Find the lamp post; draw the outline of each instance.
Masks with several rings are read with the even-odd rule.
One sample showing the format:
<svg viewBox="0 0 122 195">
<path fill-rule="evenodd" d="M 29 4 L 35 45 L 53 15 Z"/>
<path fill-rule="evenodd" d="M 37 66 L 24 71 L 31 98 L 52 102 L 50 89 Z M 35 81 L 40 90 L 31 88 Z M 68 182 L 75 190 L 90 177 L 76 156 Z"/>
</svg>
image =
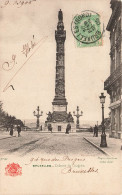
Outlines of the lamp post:
<svg viewBox="0 0 122 195">
<path fill-rule="evenodd" d="M 106 136 L 105 131 L 104 118 L 104 105 L 106 96 L 104 96 L 104 93 L 101 93 L 101 96 L 99 96 L 100 100 L 100 102 L 102 105 L 102 128 L 101 141 L 100 147 L 107 147 Z"/>
<path fill-rule="evenodd" d="M 79 106 L 77 106 L 77 110 L 76 108 L 77 114 L 75 114 L 75 110 L 73 113 L 75 117 L 76 116 L 77 119 L 76 124 L 76 128 L 79 128 L 79 120 L 80 116 L 84 115 L 83 114 L 82 110 L 80 115 L 79 112 Z"/>
<path fill-rule="evenodd" d="M 36 115 L 37 119 L 37 125 L 36 126 L 38 130 L 40 124 L 39 123 L 39 119 L 41 115 L 42 117 L 43 112 L 41 110 L 41 114 L 39 114 L 40 108 L 39 110 L 39 105 L 37 108 L 37 115 L 35 111 L 33 113 L 35 117 Z"/>
</svg>

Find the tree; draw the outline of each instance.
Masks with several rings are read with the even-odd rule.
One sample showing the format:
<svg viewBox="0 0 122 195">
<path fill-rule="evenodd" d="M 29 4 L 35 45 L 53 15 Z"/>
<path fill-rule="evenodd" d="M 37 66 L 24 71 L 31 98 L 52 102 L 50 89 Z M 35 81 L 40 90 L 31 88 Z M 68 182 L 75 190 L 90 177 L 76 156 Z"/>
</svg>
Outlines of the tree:
<svg viewBox="0 0 122 195">
<path fill-rule="evenodd" d="M 5 127 L 8 129 L 11 125 L 19 125 L 24 126 L 23 122 L 19 119 L 15 119 L 17 118 L 14 116 L 9 115 L 9 114 L 4 111 L 3 110 L 2 105 L 3 107 L 3 104 L 0 100 L 0 126 Z"/>
<path fill-rule="evenodd" d="M 0 100 L 0 124 L 1 126 L 4 122 L 6 117 L 5 115 L 5 111 L 4 113 L 2 106 L 3 104 Z"/>
</svg>

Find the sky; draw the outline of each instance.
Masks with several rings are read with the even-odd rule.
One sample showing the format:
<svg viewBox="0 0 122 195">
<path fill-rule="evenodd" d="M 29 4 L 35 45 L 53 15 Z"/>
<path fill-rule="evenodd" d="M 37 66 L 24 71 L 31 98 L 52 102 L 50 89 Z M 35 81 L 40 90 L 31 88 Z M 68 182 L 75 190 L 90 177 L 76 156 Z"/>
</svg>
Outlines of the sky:
<svg viewBox="0 0 122 195">
<path fill-rule="evenodd" d="M 55 31 L 57 27 L 58 17 L 58 12 L 61 8 L 63 12 L 64 27 L 66 31 L 65 52 L 65 72 L 66 98 L 68 102 L 68 111 L 72 112 L 75 111 L 77 106 L 84 112 L 81 120 L 92 121 L 101 121 L 101 106 L 99 98 L 102 91 L 106 95 L 105 112 L 105 117 L 108 117 L 109 109 L 109 96 L 105 90 L 104 92 L 104 81 L 108 78 L 110 71 L 110 46 L 109 33 L 106 29 L 111 13 L 110 4 L 109 0 L 99 1 L 101 0 L 76 0 L 54 1 L 44 0 L 46 1 L 38 0 L 34 1 L 30 4 L 23 5 L 19 8 L 15 5 L 13 0 L 3 8 L 4 1 L 0 1 L 0 54 L 0 98 L 2 101 L 4 110 L 10 114 L 15 116 L 23 120 L 28 119 L 34 119 L 33 112 L 39 106 L 44 113 L 40 120 L 45 121 L 47 112 L 52 111 L 52 102 L 55 95 L 55 77 L 56 55 L 56 50 Z M 73 18 L 76 14 L 80 14 L 83 10 L 89 10 L 100 13 L 101 23 L 104 23 L 105 31 L 103 37 L 103 45 L 95 47 L 77 48 L 76 41 L 71 31 L 71 23 Z M 37 44 L 28 54 L 27 57 L 22 53 L 23 45 L 27 44 L 31 44 L 31 40 Z M 6 89 L 6 86 L 9 81 L 12 86 Z M 12 59 L 14 59 L 16 63 L 11 63 Z M 8 68 L 8 64 L 4 62 L 9 62 L 9 71 Z"/>
</svg>

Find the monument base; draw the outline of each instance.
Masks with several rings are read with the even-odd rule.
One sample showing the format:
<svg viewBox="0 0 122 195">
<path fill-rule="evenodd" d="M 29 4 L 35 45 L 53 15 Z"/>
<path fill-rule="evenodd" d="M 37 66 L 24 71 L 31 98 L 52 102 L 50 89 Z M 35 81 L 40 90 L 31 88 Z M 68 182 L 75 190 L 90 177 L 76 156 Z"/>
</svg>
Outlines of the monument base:
<svg viewBox="0 0 122 195">
<path fill-rule="evenodd" d="M 48 125 L 51 125 L 52 127 L 52 132 L 56 132 L 61 133 L 61 132 L 65 133 L 66 131 L 66 129 L 68 122 L 46 122 L 46 124 L 45 122 L 46 126 L 45 130 L 48 131 L 50 131 L 48 129 Z M 72 133 L 76 132 L 76 128 L 74 122 L 70 122 L 71 127 L 71 131 L 68 133 L 71 133 L 74 132 Z"/>
<path fill-rule="evenodd" d="M 67 113 L 65 109 L 66 109 L 66 107 L 62 105 L 55 107 L 57 110 L 54 111 L 53 109 L 53 113 L 50 112 L 46 115 L 48 115 L 47 120 L 45 122 L 45 129 L 46 131 L 57 132 L 66 132 L 66 129 L 69 123 L 70 123 L 71 127 L 70 133 L 71 132 L 76 132 L 76 130 L 73 117 L 72 116 L 71 112 Z"/>
</svg>

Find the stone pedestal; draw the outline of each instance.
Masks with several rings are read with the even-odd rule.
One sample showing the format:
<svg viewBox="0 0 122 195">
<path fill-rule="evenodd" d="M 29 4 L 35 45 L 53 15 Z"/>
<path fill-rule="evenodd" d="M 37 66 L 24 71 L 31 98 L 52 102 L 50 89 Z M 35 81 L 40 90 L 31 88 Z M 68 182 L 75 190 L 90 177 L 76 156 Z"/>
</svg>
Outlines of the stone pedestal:
<svg viewBox="0 0 122 195">
<path fill-rule="evenodd" d="M 52 127 L 52 133 L 57 133 L 55 132 L 60 133 L 65 133 L 66 132 L 66 128 L 68 124 L 67 122 L 46 122 L 46 127 L 45 131 L 50 131 L 48 129 L 48 125 L 51 125 Z M 71 127 L 71 131 L 68 133 L 72 133 L 76 132 L 76 130 L 74 122 L 72 122 L 70 123 Z"/>
</svg>

